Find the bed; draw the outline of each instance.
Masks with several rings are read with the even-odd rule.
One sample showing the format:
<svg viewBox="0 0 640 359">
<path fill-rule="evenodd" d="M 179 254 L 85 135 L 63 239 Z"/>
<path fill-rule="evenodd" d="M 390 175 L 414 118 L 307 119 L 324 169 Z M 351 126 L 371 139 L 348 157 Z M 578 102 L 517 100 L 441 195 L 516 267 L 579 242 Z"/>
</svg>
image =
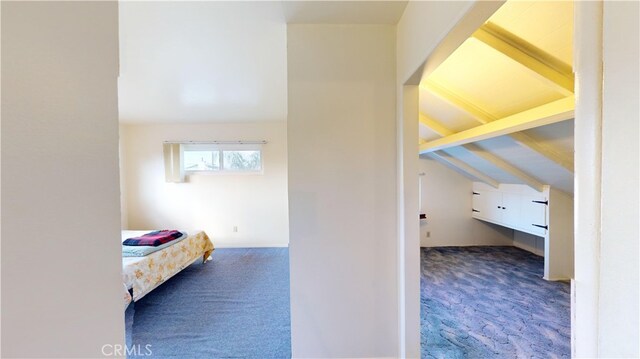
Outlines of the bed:
<svg viewBox="0 0 640 359">
<path fill-rule="evenodd" d="M 187 237 L 169 246 L 143 257 L 122 257 L 123 277 L 125 292 L 125 309 L 130 302 L 139 300 L 158 286 L 200 258 L 206 263 L 214 249 L 213 244 L 204 231 L 187 231 Z M 122 234 L 122 240 L 142 235 L 151 231 L 136 231 L 124 230 Z"/>
</svg>

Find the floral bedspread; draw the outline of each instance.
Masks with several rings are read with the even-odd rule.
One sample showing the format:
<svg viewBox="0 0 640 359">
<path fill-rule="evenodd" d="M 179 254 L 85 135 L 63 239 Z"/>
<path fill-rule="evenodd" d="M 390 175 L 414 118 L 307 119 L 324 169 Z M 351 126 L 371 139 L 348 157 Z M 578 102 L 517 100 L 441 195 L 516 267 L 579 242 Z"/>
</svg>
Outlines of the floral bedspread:
<svg viewBox="0 0 640 359">
<path fill-rule="evenodd" d="M 202 257 L 205 263 L 214 249 L 213 244 L 204 231 L 195 231 L 193 232 L 188 232 L 188 237 L 175 244 L 143 257 L 123 257 L 123 277 L 124 283 L 127 289 L 132 289 L 133 296 L 133 301 L 137 301 L 151 291 L 168 279 L 195 261 L 198 257 Z M 146 233 L 149 231 L 123 231 L 123 237 L 131 237 Z"/>
<path fill-rule="evenodd" d="M 126 284 L 122 284 L 124 285 L 124 296 L 123 296 L 125 304 L 124 306 L 125 310 L 131 302 L 132 300 L 131 294 L 129 292 L 126 286 Z"/>
</svg>

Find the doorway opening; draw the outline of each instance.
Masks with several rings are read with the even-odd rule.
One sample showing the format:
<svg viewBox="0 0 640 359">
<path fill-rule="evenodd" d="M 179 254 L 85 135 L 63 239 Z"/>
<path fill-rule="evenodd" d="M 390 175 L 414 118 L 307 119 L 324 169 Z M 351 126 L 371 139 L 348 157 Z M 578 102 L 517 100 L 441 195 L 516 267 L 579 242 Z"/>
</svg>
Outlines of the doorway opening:
<svg viewBox="0 0 640 359">
<path fill-rule="evenodd" d="M 466 38 L 459 38 L 457 46 L 449 46 L 446 38 L 435 52 L 450 48 L 446 56 L 433 56 L 428 60 L 419 85 L 419 115 L 420 160 L 418 169 L 420 188 L 420 212 L 425 215 L 420 224 L 420 287 L 422 355 L 453 357 L 485 356 L 571 355 L 571 280 L 574 274 L 573 235 L 574 143 L 573 2 L 507 2 L 497 5 L 493 14 L 470 29 Z M 460 31 L 452 32 L 453 36 L 460 36 Z"/>
</svg>

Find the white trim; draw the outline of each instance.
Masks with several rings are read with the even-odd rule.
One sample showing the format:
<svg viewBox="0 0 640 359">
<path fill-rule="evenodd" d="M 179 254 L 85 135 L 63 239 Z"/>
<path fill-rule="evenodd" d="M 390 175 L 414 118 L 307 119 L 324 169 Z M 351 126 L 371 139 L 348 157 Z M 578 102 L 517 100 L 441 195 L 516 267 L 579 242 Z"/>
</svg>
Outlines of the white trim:
<svg viewBox="0 0 640 359">
<path fill-rule="evenodd" d="M 199 144 L 222 145 L 250 145 L 254 144 L 256 145 L 269 143 L 265 140 L 251 141 L 242 140 L 230 141 L 225 141 L 213 140 L 211 141 L 163 141 L 163 143 L 168 144 L 181 144 L 185 145 L 194 144 Z"/>
<path fill-rule="evenodd" d="M 230 248 L 288 248 L 290 243 L 268 242 L 233 242 L 235 243 L 227 242 L 221 242 L 223 243 L 218 242 L 214 242 L 215 249 Z"/>
<path fill-rule="evenodd" d="M 262 144 L 256 143 L 243 143 L 230 143 L 226 144 L 216 143 L 183 143 L 182 145 L 183 149 L 209 151 L 220 150 L 218 151 L 233 150 L 262 150 L 263 148 Z"/>
<path fill-rule="evenodd" d="M 589 2 L 575 1 L 574 6 L 574 67 L 576 79 L 576 119 L 574 124 L 575 158 L 574 195 L 575 207 L 574 211 L 575 265 L 574 285 L 572 293 L 572 334 L 572 357 L 598 357 L 599 335 L 600 247 L 601 243 L 602 137 L 602 90 L 603 75 L 602 71 L 603 47 L 603 2 Z"/>
</svg>

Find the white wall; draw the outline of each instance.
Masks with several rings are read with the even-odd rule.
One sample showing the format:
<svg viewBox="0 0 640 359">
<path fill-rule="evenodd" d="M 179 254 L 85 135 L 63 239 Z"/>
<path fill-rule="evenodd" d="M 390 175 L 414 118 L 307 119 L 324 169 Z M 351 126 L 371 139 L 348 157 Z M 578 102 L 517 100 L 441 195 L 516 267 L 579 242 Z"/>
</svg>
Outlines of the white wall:
<svg viewBox="0 0 640 359">
<path fill-rule="evenodd" d="M 638 219 L 640 215 L 638 207 L 638 130 L 638 87 L 639 35 L 638 2 L 619 2 L 587 3 L 577 2 L 576 7 L 576 85 L 577 95 L 575 133 L 576 149 L 575 210 L 575 278 L 573 285 L 574 304 L 572 308 L 573 357 L 636 357 L 640 356 L 639 339 L 639 317 Z"/>
<path fill-rule="evenodd" d="M 328 357 L 398 357 L 396 202 L 395 27 L 378 25 L 288 25 L 288 50 L 289 116 L 288 120 L 289 158 L 291 306 L 293 356 L 299 358 Z"/>
<path fill-rule="evenodd" d="M 124 340 L 123 293 L 119 237 L 120 217 L 118 178 L 118 119 L 117 96 L 118 54 L 118 5 L 114 2 L 2 2 L 2 210 L 2 357 L 100 357 L 103 344 L 122 344 Z"/>
<path fill-rule="evenodd" d="M 473 2 L 442 2 L 410 1 L 396 27 L 396 108 L 398 139 L 398 200 L 397 204 L 398 212 L 398 274 L 399 356 L 414 358 L 420 356 L 420 330 L 419 325 L 420 311 L 419 292 L 420 274 L 419 239 L 418 204 L 415 199 L 418 195 L 418 158 L 415 154 L 417 150 L 418 130 L 418 85 L 423 72 L 424 63 L 444 37 L 472 6 Z"/>
<path fill-rule="evenodd" d="M 128 214 L 127 197 L 126 174 L 125 170 L 126 166 L 125 149 L 125 145 L 124 141 L 126 134 L 124 130 L 124 126 L 120 124 L 119 129 L 119 144 L 118 153 L 119 157 L 120 185 L 121 216 L 121 229 L 128 229 Z"/>
<path fill-rule="evenodd" d="M 123 159 L 126 179 L 123 192 L 126 196 L 126 208 L 122 212 L 128 214 L 128 229 L 175 228 L 205 230 L 216 247 L 245 247 L 286 246 L 288 242 L 287 144 L 286 136 L 287 122 L 273 122 L 212 124 L 190 124 L 122 125 Z M 263 146 L 264 174 L 200 174 L 188 176 L 185 183 L 165 183 L 162 143 L 168 140 L 191 140 L 195 141 L 218 140 L 241 140 L 268 140 L 267 144 Z M 238 232 L 233 232 L 234 226 L 238 226 Z"/>
<path fill-rule="evenodd" d="M 427 215 L 428 221 L 421 221 L 420 230 L 420 243 L 422 247 L 454 246 L 498 245 L 509 246 L 513 245 L 513 230 L 478 220 L 472 218 L 472 181 L 453 170 L 431 159 L 420 159 L 420 172 L 426 174 L 420 177 L 421 185 L 421 210 Z M 429 231 L 430 237 L 426 238 Z"/>
<path fill-rule="evenodd" d="M 286 25 L 281 1 L 121 1 L 120 6 L 120 26 L 121 74 L 119 80 L 120 117 L 127 123 L 172 123 L 177 120 L 194 123 L 245 121 L 271 121 L 285 118 L 287 113 L 286 62 Z"/>
<path fill-rule="evenodd" d="M 640 121 L 639 64 L 640 27 L 639 23 L 640 7 L 638 2 L 604 2 L 603 59 L 602 154 L 602 231 L 600 261 L 599 344 L 598 353 L 600 357 L 640 357 L 639 308 L 640 304 L 639 287 L 639 234 L 638 221 L 640 217 L 639 204 L 639 176 L 640 154 L 638 142 Z"/>
</svg>

